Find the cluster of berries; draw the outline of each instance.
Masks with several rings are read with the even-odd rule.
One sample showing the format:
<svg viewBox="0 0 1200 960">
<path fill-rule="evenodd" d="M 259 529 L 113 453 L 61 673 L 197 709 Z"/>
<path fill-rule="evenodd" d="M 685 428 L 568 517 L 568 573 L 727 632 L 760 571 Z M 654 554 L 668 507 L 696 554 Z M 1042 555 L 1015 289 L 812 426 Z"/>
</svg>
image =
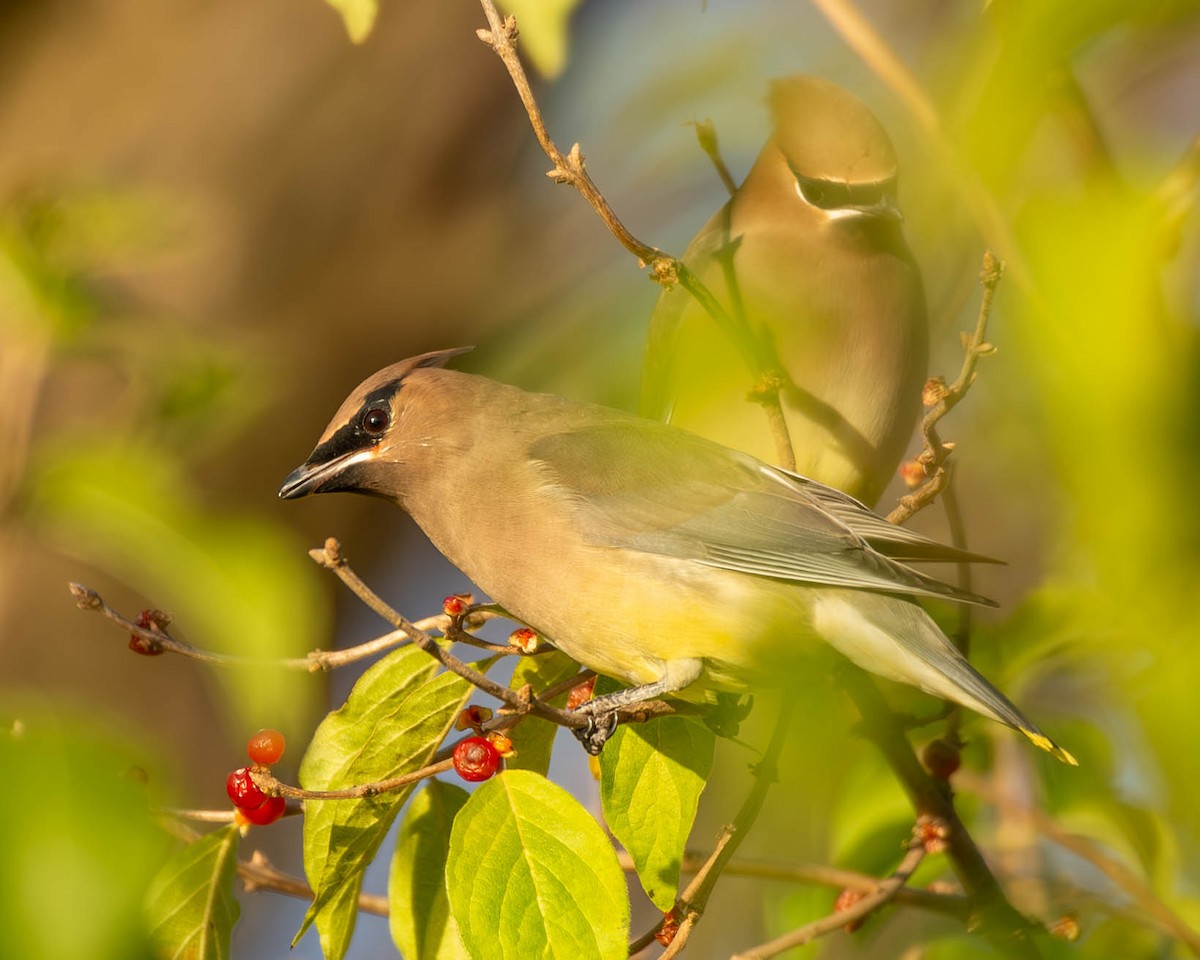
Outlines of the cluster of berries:
<svg viewBox="0 0 1200 960">
<path fill-rule="evenodd" d="M 255 784 L 251 776 L 251 767 L 241 767 L 228 774 L 226 782 L 227 793 L 235 808 L 235 818 L 239 824 L 267 825 L 276 821 L 284 814 L 286 803 L 282 796 L 268 796 Z M 255 766 L 268 767 L 278 761 L 283 754 L 285 746 L 284 734 L 272 729 L 263 729 L 251 737 L 247 745 L 248 756 Z"/>
</svg>

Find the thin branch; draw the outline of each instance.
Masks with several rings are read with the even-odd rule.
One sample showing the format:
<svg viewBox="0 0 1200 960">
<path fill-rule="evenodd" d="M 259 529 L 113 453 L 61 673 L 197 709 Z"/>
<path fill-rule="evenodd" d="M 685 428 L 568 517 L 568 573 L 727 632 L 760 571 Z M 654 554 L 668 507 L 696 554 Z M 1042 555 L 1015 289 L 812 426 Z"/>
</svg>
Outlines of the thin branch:
<svg viewBox="0 0 1200 960">
<path fill-rule="evenodd" d="M 344 559 L 339 541 L 328 537 L 323 547 L 309 550 L 310 557 L 324 568 L 332 572 L 370 609 L 395 628 L 406 633 L 414 644 L 433 657 L 447 669 L 463 678 L 477 688 L 499 700 L 521 715 L 530 714 L 573 729 L 585 728 L 590 721 L 587 716 L 556 708 L 532 695 L 528 688 L 523 691 L 513 690 L 492 680 L 451 654 L 428 633 L 409 621 L 383 601 L 357 574 Z M 682 712 L 680 708 L 657 699 L 620 708 L 617 712 L 621 722 L 645 722 L 654 717 Z"/>
<path fill-rule="evenodd" d="M 943 826 L 946 855 L 972 906 L 972 918 L 978 921 L 978 930 L 1007 955 L 1028 960 L 1040 957 L 1040 952 L 1028 935 L 1033 925 L 1011 905 L 955 809 L 947 784 L 935 779 L 923 768 L 903 731 L 870 678 L 860 670 L 848 666 L 843 674 L 848 692 L 862 715 L 865 734 L 881 751 L 908 795 L 918 815 L 930 817 Z"/>
<path fill-rule="evenodd" d="M 330 790 L 309 790 L 284 783 L 273 776 L 266 767 L 255 766 L 250 769 L 251 779 L 260 790 L 269 796 L 281 796 L 286 798 L 304 800 L 326 800 L 361 799 L 399 790 L 416 782 L 453 769 L 453 758 L 447 758 L 416 770 L 383 780 L 366 783 L 347 788 Z"/>
<path fill-rule="evenodd" d="M 543 151 L 555 166 L 547 175 L 555 182 L 574 186 L 600 216 L 610 231 L 624 247 L 644 264 L 650 264 L 657 274 L 659 262 L 674 260 L 668 254 L 639 240 L 624 226 L 585 169 L 583 153 L 577 142 L 567 154 L 563 154 L 550 136 L 514 44 L 517 35 L 516 18 L 511 16 L 502 19 L 492 0 L 481 0 L 490 29 L 477 31 L 480 40 L 493 49 L 506 67 L 528 116 L 535 135 Z"/>
<path fill-rule="evenodd" d="M 979 359 L 994 354 L 996 348 L 985 340 L 996 288 L 1005 271 L 1005 264 L 988 250 L 984 255 L 980 280 L 983 292 L 975 329 L 972 334 L 963 334 L 964 359 L 959 374 L 954 383 L 947 386 L 940 378 L 933 378 L 925 386 L 925 402 L 927 409 L 921 424 L 924 448 L 915 461 L 930 478 L 916 491 L 901 498 L 898 505 L 886 516 L 889 522 L 903 524 L 917 512 L 930 504 L 949 482 L 950 476 L 947 460 L 953 451 L 954 444 L 941 441 L 936 426 L 964 397 L 974 382 Z"/>
<path fill-rule="evenodd" d="M 1020 808 L 1022 814 L 1030 819 L 1036 830 L 1049 840 L 1090 863 L 1121 890 L 1164 930 L 1186 945 L 1194 955 L 1200 957 L 1200 934 L 1166 904 L 1141 876 L 1091 838 L 1070 832 L 1044 810 L 1024 803 Z M 993 803 L 999 799 L 999 792 L 983 778 L 968 771 L 962 771 L 956 779 L 961 788 Z"/>
<path fill-rule="evenodd" d="M 276 869 L 260 851 L 255 850 L 249 861 L 238 859 L 237 864 L 237 874 L 243 881 L 246 892 L 254 892 L 263 889 L 309 901 L 314 900 L 314 892 L 305 880 Z M 203 836 L 179 819 L 169 818 L 161 821 L 164 830 L 188 845 L 195 842 Z M 364 912 L 386 917 L 389 913 L 387 897 L 359 893 L 358 909 Z"/>
<path fill-rule="evenodd" d="M 68 587 L 79 608 L 99 613 L 107 619 L 131 634 L 145 640 L 155 652 L 172 653 L 203 663 L 219 666 L 269 666 L 315 673 L 337 668 L 399 646 L 409 640 L 407 631 L 397 630 L 353 647 L 337 650 L 318 650 L 298 658 L 260 658 L 218 653 L 204 650 L 173 636 L 164 628 L 155 626 L 145 627 L 126 618 L 109 606 L 95 590 L 78 583 L 69 583 Z M 443 614 L 417 621 L 415 626 L 423 630 L 443 627 L 449 619 Z"/>
<path fill-rule="evenodd" d="M 736 193 L 738 186 L 724 161 L 719 149 L 717 135 L 715 126 L 709 118 L 702 121 L 692 121 L 695 131 L 698 143 L 713 165 L 724 186 L 731 197 Z"/>
<path fill-rule="evenodd" d="M 733 858 L 726 864 L 724 875 L 792 883 L 822 885 L 837 889 L 846 889 L 867 893 L 874 893 L 884 881 L 875 876 L 824 864 L 806 863 L 785 864 L 759 860 Z M 927 889 L 904 886 L 896 892 L 895 899 L 897 903 L 954 918 L 965 923 L 969 915 L 969 903 L 962 894 L 937 892 Z M 681 863 L 681 872 L 694 875 L 707 861 L 712 854 L 685 850 Z M 632 858 L 627 852 L 618 852 L 618 861 L 625 872 L 634 872 L 635 866 Z"/>
<path fill-rule="evenodd" d="M 480 0 L 490 28 L 477 30 L 477 36 L 496 53 L 504 65 L 518 93 L 540 146 L 554 166 L 547 174 L 554 182 L 573 186 L 597 213 L 615 238 L 645 266 L 649 266 L 652 279 L 663 285 L 679 283 L 714 321 L 741 356 L 754 381 L 754 401 L 764 406 L 772 431 L 776 431 L 783 418 L 779 390 L 789 381 L 769 338 L 756 336 L 747 324 L 732 317 L 688 266 L 681 260 L 635 237 L 622 222 L 587 172 L 581 147 L 576 142 L 565 155 L 551 138 L 516 49 L 517 26 L 516 17 L 502 18 L 492 0 Z M 777 449 L 788 451 L 782 455 L 781 465 L 795 462 L 787 435 L 775 433 Z"/>
<path fill-rule="evenodd" d="M 832 932 L 864 919 L 896 897 L 925 855 L 924 845 L 914 840 L 900 864 L 889 877 L 879 882 L 877 888 L 864 896 L 848 908 L 812 922 L 773 940 L 752 949 L 735 955 L 731 960 L 768 960 L 787 950 L 804 944 Z"/>
<path fill-rule="evenodd" d="M 796 705 L 794 698 L 784 698 L 768 747 L 754 771 L 754 783 L 733 821 L 723 829 L 711 854 L 700 866 L 678 899 L 673 913 L 680 918 L 678 931 L 659 960 L 666 960 L 675 957 L 684 949 L 692 931 L 702 916 L 716 884 L 759 814 L 769 789 L 778 779 L 778 760 L 787 736 Z"/>
</svg>

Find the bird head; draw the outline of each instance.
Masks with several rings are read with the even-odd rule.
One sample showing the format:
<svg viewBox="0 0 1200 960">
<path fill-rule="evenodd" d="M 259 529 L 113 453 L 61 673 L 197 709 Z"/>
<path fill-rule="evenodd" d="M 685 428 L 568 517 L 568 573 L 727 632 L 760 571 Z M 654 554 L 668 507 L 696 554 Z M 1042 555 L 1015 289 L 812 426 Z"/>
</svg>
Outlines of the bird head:
<svg viewBox="0 0 1200 960">
<path fill-rule="evenodd" d="M 896 201 L 897 158 L 888 134 L 867 106 L 858 98 L 831 81 L 818 77 L 798 75 L 773 82 L 768 99 L 774 130 L 773 138 L 795 181 L 795 188 L 802 201 L 828 219 L 903 219 Z"/>
<path fill-rule="evenodd" d="M 472 349 L 468 347 L 435 351 L 395 363 L 377 372 L 357 386 L 339 408 L 306 461 L 289 475 L 279 490 L 280 499 L 293 499 L 316 493 L 344 491 L 365 493 L 395 499 L 397 488 L 391 473 L 404 461 L 404 447 L 409 439 L 421 433 L 406 414 L 412 406 L 410 395 L 419 387 L 412 375 L 417 371 L 444 366 L 449 360 Z"/>
</svg>

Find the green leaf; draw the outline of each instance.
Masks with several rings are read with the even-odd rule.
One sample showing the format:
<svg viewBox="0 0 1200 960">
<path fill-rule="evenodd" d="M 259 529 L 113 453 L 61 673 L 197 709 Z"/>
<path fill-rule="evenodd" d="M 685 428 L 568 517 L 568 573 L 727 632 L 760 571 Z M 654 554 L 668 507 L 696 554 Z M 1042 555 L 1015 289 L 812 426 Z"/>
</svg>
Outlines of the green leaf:
<svg viewBox="0 0 1200 960">
<path fill-rule="evenodd" d="M 342 17 L 346 31 L 351 41 L 356 44 L 361 44 L 368 38 L 373 29 L 378 11 L 378 0 L 326 0 Z"/>
<path fill-rule="evenodd" d="M 455 785 L 432 778 L 413 799 L 402 822 L 389 874 L 389 921 L 393 940 L 405 960 L 469 960 L 450 910 L 446 891 L 445 872 L 452 825 L 455 817 L 468 798 L 467 791 Z"/>
<path fill-rule="evenodd" d="M 674 905 L 684 848 L 695 818 L 701 792 L 712 769 L 715 735 L 702 723 L 692 717 L 668 716 L 648 723 L 620 726 L 600 754 L 602 810 L 610 829 L 631 856 L 645 892 L 654 904 L 665 912 Z"/>
<path fill-rule="evenodd" d="M 193 960 L 222 960 L 229 957 L 232 929 L 239 916 L 240 908 L 233 894 L 239 839 L 238 829 L 233 824 L 215 831 L 186 846 L 172 857 L 156 877 L 147 894 L 147 912 L 152 924 L 152 934 L 163 956 Z"/>
<path fill-rule="evenodd" d="M 539 72 L 548 79 L 556 78 L 566 65 L 569 42 L 570 17 L 580 0 L 499 0 L 499 5 L 505 12 L 516 16 L 520 33 L 519 45 Z"/>
<path fill-rule="evenodd" d="M 626 957 L 629 909 L 625 880 L 610 842 L 596 821 L 569 793 L 535 772 L 509 769 L 476 790 L 456 818 L 451 836 L 446 878 L 450 902 L 461 936 L 473 960 L 525 960 L 566 957 L 576 960 L 615 960 Z"/>
<path fill-rule="evenodd" d="M 10 687 L 0 700 L 0 955 L 28 960 L 56 960 L 60 958 L 117 958 L 139 960 L 153 956 L 144 909 L 146 889 L 170 852 L 169 840 L 151 813 L 151 804 L 161 798 L 148 795 L 162 779 L 162 771 L 145 750 L 108 731 L 109 723 L 94 702 L 73 717 L 60 707 L 15 703 L 17 695 Z M 149 786 L 130 773 L 137 770 L 152 773 Z"/>
<path fill-rule="evenodd" d="M 546 774 L 549 767 L 550 755 L 559 726 L 548 721 L 528 715 L 509 731 L 517 755 L 505 760 L 506 769 L 524 769 Z M 527 684 L 531 686 L 535 695 L 578 673 L 581 669 L 578 663 L 558 650 L 536 656 L 523 658 L 517 663 L 509 687 L 517 691 Z M 553 699 L 552 705 L 563 707 L 569 695 L 569 691 Z"/>
<path fill-rule="evenodd" d="M 304 788 L 318 790 L 347 788 L 400 775 L 427 765 L 474 688 L 459 676 L 445 672 L 435 675 L 438 663 L 416 646 L 406 646 L 381 659 L 359 678 L 345 704 L 322 720 L 301 763 L 299 778 Z M 365 799 L 309 801 L 305 805 L 304 844 L 305 872 L 316 893 L 293 945 L 315 919 L 326 960 L 336 960 L 344 955 L 354 928 L 363 875 L 413 786 Z"/>
</svg>

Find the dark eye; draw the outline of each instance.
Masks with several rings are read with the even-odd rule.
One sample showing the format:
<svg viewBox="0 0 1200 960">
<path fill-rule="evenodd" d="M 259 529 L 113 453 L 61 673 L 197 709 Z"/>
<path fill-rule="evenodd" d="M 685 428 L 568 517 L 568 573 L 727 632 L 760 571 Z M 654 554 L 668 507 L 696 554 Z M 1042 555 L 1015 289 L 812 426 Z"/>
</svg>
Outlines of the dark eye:
<svg viewBox="0 0 1200 960">
<path fill-rule="evenodd" d="M 362 429 L 368 434 L 374 436 L 381 434 L 388 428 L 390 420 L 389 411 L 383 407 L 372 407 L 363 413 L 361 420 Z"/>
</svg>

